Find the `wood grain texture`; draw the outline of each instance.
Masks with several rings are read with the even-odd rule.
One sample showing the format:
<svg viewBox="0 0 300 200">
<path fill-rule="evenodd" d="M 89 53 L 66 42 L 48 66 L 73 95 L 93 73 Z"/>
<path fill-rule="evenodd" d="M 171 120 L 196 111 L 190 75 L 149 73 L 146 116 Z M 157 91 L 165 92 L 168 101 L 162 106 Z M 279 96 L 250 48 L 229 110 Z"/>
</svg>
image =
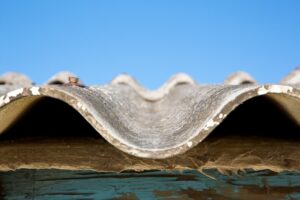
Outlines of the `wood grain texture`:
<svg viewBox="0 0 300 200">
<path fill-rule="evenodd" d="M 224 175 L 215 170 L 211 169 L 204 172 L 208 175 L 202 174 L 196 171 L 157 171 L 137 173 L 130 172 L 120 173 L 98 173 L 91 171 L 75 171 L 53 170 L 20 170 L 13 172 L 0 173 L 1 191 L 2 199 L 17 200 L 61 200 L 65 199 L 72 200 L 85 199 L 83 200 L 98 199 L 130 199 L 134 200 L 139 199 L 159 199 L 163 200 L 170 199 L 180 199 L 184 200 L 197 199 L 260 199 L 268 200 L 285 199 L 300 199 L 300 173 L 292 172 L 287 172 L 275 173 L 267 170 L 261 171 L 245 170 L 233 175 Z"/>
</svg>

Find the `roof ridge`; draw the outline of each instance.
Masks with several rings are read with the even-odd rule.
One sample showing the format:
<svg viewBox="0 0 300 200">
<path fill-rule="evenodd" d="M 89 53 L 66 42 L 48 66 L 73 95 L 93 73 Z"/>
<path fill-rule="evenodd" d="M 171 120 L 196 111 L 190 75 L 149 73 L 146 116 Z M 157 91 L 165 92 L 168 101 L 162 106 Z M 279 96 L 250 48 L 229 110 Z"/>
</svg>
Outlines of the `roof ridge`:
<svg viewBox="0 0 300 200">
<path fill-rule="evenodd" d="M 197 83 L 192 77 L 187 74 L 183 73 L 177 73 L 169 78 L 165 83 L 156 90 L 149 90 L 138 82 L 135 78 L 127 74 L 121 74 L 116 76 L 110 83 L 114 85 L 117 84 L 125 84 L 130 86 L 145 97 L 146 99 L 150 99 L 162 98 L 158 96 L 162 94 L 152 94 L 155 93 L 168 93 L 171 89 L 177 85 L 182 84 L 189 84 L 193 85 Z M 7 85 L 23 87 L 27 87 L 35 85 L 31 79 L 23 73 L 13 72 L 8 72 L 0 75 L 0 85 Z M 239 85 L 247 83 L 251 83 L 253 84 L 258 82 L 248 73 L 243 71 L 238 71 L 229 75 L 224 81 L 224 85 Z M 60 71 L 51 77 L 46 81 L 45 85 L 58 84 L 67 84 L 69 81 L 69 77 L 78 77 L 77 75 L 69 71 Z M 300 84 L 300 67 L 297 67 L 293 70 L 280 81 L 279 84 L 290 85 L 296 85 Z M 84 85 L 81 79 L 77 84 Z"/>
<path fill-rule="evenodd" d="M 179 73 L 174 75 L 162 85 L 162 86 L 155 90 L 149 90 L 144 87 L 135 79 L 131 76 L 126 74 L 121 74 L 114 78 L 111 82 L 112 85 L 124 84 L 129 86 L 135 90 L 140 96 L 146 100 L 151 101 L 157 101 L 161 99 L 165 96 L 174 88 L 178 85 L 183 84 L 195 85 L 195 81 L 188 75 L 183 73 Z"/>
<path fill-rule="evenodd" d="M 241 71 L 238 71 L 230 75 L 225 79 L 224 84 L 227 85 L 238 85 L 252 83 L 252 84 L 256 83 L 256 80 L 249 74 L 245 72 Z"/>
<path fill-rule="evenodd" d="M 292 71 L 280 81 L 281 84 L 285 84 L 292 85 L 300 84 L 300 67 L 298 67 L 296 68 Z"/>
</svg>

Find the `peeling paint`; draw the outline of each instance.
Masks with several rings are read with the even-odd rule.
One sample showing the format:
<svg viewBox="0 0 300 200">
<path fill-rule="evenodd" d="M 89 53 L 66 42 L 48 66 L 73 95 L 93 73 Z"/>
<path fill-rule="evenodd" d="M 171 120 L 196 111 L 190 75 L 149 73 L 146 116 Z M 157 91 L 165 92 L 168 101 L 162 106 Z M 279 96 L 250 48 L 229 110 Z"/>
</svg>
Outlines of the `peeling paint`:
<svg viewBox="0 0 300 200">
<path fill-rule="evenodd" d="M 5 100 L 4 102 L 5 96 L 0 96 L 0 107 L 5 104 Z"/>
<path fill-rule="evenodd" d="M 77 102 L 77 104 L 76 104 L 78 108 L 84 111 L 86 110 L 86 108 L 81 102 Z"/>
<path fill-rule="evenodd" d="M 289 86 L 275 85 L 272 85 L 268 86 L 264 87 L 266 86 L 264 86 L 258 89 L 257 93 L 259 94 L 257 95 L 263 95 L 269 93 L 278 93 L 278 94 L 282 93 L 286 93 L 293 92 L 293 88 Z"/>
<path fill-rule="evenodd" d="M 203 129 L 208 130 L 210 128 L 215 126 L 219 124 L 221 122 L 215 121 L 212 119 L 210 119 L 206 124 L 205 128 Z"/>
<path fill-rule="evenodd" d="M 10 101 L 10 96 L 6 95 L 5 97 L 4 95 L 4 104 L 8 104 Z"/>
<path fill-rule="evenodd" d="M 269 87 L 269 91 L 272 93 L 285 93 L 292 92 L 293 90 L 293 88 L 289 86 L 282 86 L 276 85 L 272 85 L 270 86 Z"/>
<path fill-rule="evenodd" d="M 200 199 L 239 199 L 243 200 L 254 199 L 262 199 L 266 200 L 281 199 L 299 199 L 300 195 L 299 191 L 300 187 L 300 176 L 299 172 L 293 172 L 271 173 L 267 170 L 261 171 L 246 170 L 239 176 L 234 175 L 230 176 L 219 173 L 217 169 L 207 170 L 204 173 L 208 173 L 217 178 L 217 181 L 210 178 L 195 170 L 143 172 L 138 173 L 134 172 L 114 173 L 98 173 L 90 171 L 41 170 L 19 170 L 0 174 L 1 186 L 0 199 L 13 199 L 17 200 L 30 199 L 52 200 L 75 199 L 103 199 L 128 200 L 145 199 L 149 200 L 164 199 Z M 267 187 L 263 182 L 268 182 Z M 184 177 L 191 177 L 187 179 Z"/>
<path fill-rule="evenodd" d="M 31 87 L 30 90 L 32 95 L 40 95 L 40 91 L 38 90 L 41 88 L 37 87 Z"/>
<path fill-rule="evenodd" d="M 24 89 L 23 88 L 19 88 L 21 89 L 14 90 L 8 93 L 7 94 L 0 97 L 0 106 L 5 105 L 3 104 L 8 104 L 10 102 L 11 98 L 14 98 L 23 93 Z"/>
<path fill-rule="evenodd" d="M 264 87 L 259 88 L 257 92 L 258 95 L 263 95 L 268 93 L 268 90 L 263 86 Z"/>
<path fill-rule="evenodd" d="M 8 93 L 7 96 L 10 97 L 15 97 L 23 93 L 24 89 L 22 88 L 15 90 Z"/>
</svg>

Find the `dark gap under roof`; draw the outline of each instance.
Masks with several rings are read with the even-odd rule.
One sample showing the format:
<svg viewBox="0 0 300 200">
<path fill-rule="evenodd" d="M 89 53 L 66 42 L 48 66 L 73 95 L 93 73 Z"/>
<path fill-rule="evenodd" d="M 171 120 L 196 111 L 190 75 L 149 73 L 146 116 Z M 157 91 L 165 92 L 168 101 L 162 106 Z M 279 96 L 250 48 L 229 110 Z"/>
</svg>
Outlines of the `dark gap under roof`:
<svg viewBox="0 0 300 200">
<path fill-rule="evenodd" d="M 281 105 L 268 96 L 261 96 L 248 100 L 240 105 L 225 118 L 223 122 L 208 136 L 208 138 L 212 137 L 216 138 L 221 137 L 226 137 L 230 135 L 234 135 L 238 136 L 247 137 L 255 136 L 260 137 L 267 139 L 267 137 L 273 138 L 284 139 L 299 139 L 300 143 L 300 127 L 295 120 L 290 117 L 284 110 Z"/>
<path fill-rule="evenodd" d="M 69 137 L 73 138 L 82 137 L 86 137 L 98 139 L 102 138 L 100 134 L 73 108 L 69 105 L 59 100 L 53 98 L 47 97 L 41 98 L 30 107 L 12 126 L 0 136 L 0 140 L 6 139 L 7 140 L 13 140 L 35 138 L 45 139 L 46 138 L 65 138 Z"/>
</svg>

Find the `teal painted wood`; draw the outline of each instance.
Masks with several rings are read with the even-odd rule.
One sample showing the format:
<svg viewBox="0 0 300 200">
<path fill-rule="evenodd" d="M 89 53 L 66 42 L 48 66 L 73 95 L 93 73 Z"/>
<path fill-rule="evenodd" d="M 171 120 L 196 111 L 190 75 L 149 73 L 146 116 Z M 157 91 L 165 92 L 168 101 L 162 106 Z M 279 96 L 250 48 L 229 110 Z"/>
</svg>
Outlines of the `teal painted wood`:
<svg viewBox="0 0 300 200">
<path fill-rule="evenodd" d="M 247 170 L 238 174 L 232 175 L 225 175 L 221 174 L 216 170 L 208 170 L 204 172 L 215 179 L 213 179 L 195 170 L 179 172 L 180 171 L 157 171 L 138 173 L 131 172 L 121 173 L 100 173 L 89 171 L 44 170 L 18 170 L 14 172 L 0 173 L 1 189 L 2 199 L 12 199 L 19 200 L 23 199 L 38 200 L 61 200 L 66 199 L 70 200 L 113 199 L 196 199 L 300 199 L 300 173 L 296 172 L 288 172 L 276 173 L 269 171 L 259 171 Z"/>
</svg>

